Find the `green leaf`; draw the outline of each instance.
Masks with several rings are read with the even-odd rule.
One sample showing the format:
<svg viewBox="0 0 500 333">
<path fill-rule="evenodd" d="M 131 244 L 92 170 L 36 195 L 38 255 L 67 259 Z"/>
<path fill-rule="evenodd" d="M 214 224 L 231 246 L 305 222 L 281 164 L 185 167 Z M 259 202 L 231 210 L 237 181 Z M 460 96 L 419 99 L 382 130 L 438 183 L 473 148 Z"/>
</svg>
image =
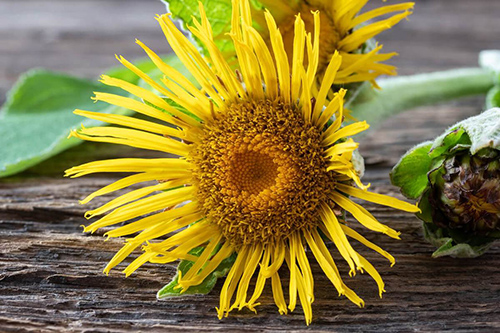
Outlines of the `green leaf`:
<svg viewBox="0 0 500 333">
<path fill-rule="evenodd" d="M 75 108 L 79 108 L 94 111 L 103 111 L 122 114 L 131 113 L 119 108 L 102 103 L 94 103 L 90 98 L 96 90 L 113 93 L 121 93 L 118 89 L 108 87 L 98 83 L 44 70 L 31 70 L 23 75 L 9 93 L 5 104 L 0 111 L 0 134 L 4 143 L 0 148 L 0 177 L 11 175 L 26 169 L 80 142 L 76 139 L 66 139 L 71 129 L 79 127 L 81 123 L 86 126 L 98 126 L 102 122 L 82 118 L 72 113 Z"/>
<path fill-rule="evenodd" d="M 430 171 L 432 164 L 432 160 L 428 154 L 433 142 L 424 142 L 408 151 L 400 160 L 390 173 L 391 182 L 400 188 L 402 193 L 408 198 L 413 199 L 417 199 L 427 187 L 428 183 L 427 173 Z"/>
<path fill-rule="evenodd" d="M 77 128 L 82 124 L 87 127 L 106 125 L 101 122 L 84 118 L 73 114 L 75 108 L 107 113 L 124 114 L 130 115 L 135 112 L 100 102 L 95 103 L 90 99 L 94 91 L 99 91 L 120 94 L 125 94 L 121 89 L 109 87 L 94 81 L 76 78 L 68 75 L 41 70 L 31 70 L 23 75 L 9 93 L 6 102 L 0 111 L 0 134 L 4 143 L 0 148 L 0 177 L 8 176 L 22 171 L 58 153 L 83 142 L 75 138 L 67 139 L 70 130 Z M 141 84 L 139 77 L 125 67 L 121 66 L 108 71 L 108 75 L 136 84 Z M 192 81 L 192 76 L 174 54 L 163 59 L 171 66 L 175 68 Z M 138 68 L 147 73 L 153 73 L 160 78 L 160 74 L 154 71 L 157 67 L 148 59 L 139 60 L 135 64 Z M 144 84 L 144 87 L 152 88 Z"/>
<path fill-rule="evenodd" d="M 487 109 L 496 108 L 500 107 L 500 86 L 496 86 L 491 89 L 488 93 L 486 97 L 486 107 Z"/>
<path fill-rule="evenodd" d="M 186 260 L 182 260 L 179 264 L 177 273 L 171 282 L 158 291 L 157 296 L 158 299 L 163 299 L 171 297 L 182 296 L 182 295 L 205 294 L 209 293 L 215 285 L 218 278 L 225 276 L 229 271 L 236 259 L 237 254 L 233 253 L 232 255 L 222 261 L 220 265 L 211 273 L 208 275 L 202 283 L 196 286 L 191 286 L 185 291 L 181 293 L 182 288 L 177 288 L 178 284 L 179 270 L 183 276 L 188 272 L 191 267 L 193 266 L 194 262 Z M 204 247 L 198 247 L 190 251 L 191 255 L 200 256 L 205 249 Z"/>
<path fill-rule="evenodd" d="M 230 0 L 161 0 L 167 5 L 167 12 L 171 12 L 174 19 L 180 19 L 182 22 L 182 27 L 188 31 L 188 26 L 194 26 L 193 21 L 193 16 L 201 23 L 201 18 L 199 8 L 199 2 L 203 3 L 208 20 L 212 27 L 213 34 L 215 38 L 215 43 L 219 50 L 223 52 L 230 52 L 234 51 L 234 47 L 230 37 L 225 34 L 230 32 L 232 7 Z M 200 42 L 198 45 L 204 47 Z"/>
</svg>

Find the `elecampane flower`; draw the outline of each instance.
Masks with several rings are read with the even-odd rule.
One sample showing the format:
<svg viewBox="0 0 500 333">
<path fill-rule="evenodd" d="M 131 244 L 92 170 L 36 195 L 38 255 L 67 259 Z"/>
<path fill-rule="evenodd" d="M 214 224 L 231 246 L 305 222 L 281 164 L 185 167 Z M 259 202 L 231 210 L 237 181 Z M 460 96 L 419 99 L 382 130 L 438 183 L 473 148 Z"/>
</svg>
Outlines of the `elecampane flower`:
<svg viewBox="0 0 500 333">
<path fill-rule="evenodd" d="M 341 64 L 341 58 L 337 53 L 332 57 L 319 90 L 313 88 L 319 56 L 320 35 L 311 38 L 300 15 L 296 18 L 292 67 L 290 71 L 282 37 L 270 12 L 265 15 L 272 43 L 269 48 L 260 34 L 253 28 L 249 3 L 243 0 L 233 2 L 231 38 L 234 42 L 240 70 L 233 72 L 213 42 L 212 29 L 200 4 L 202 22 L 195 22 L 190 31 L 205 44 L 210 53 L 210 64 L 175 26 L 167 14 L 157 18 L 172 48 L 190 71 L 201 88 L 194 85 L 142 43 L 137 41 L 165 76 L 158 83 L 121 56 L 119 60 L 156 90 L 190 112 L 179 111 L 153 92 L 118 79 L 104 76 L 102 81 L 107 85 L 119 87 L 142 100 L 105 93 L 96 93 L 95 99 L 130 109 L 154 119 L 150 121 L 123 116 L 76 110 L 77 114 L 124 127 L 83 128 L 71 134 L 85 140 L 126 145 L 165 153 L 165 157 L 153 159 L 131 158 L 97 161 L 68 169 L 66 175 L 75 177 L 98 172 L 129 172 L 133 174 L 94 192 L 81 202 L 86 203 L 94 198 L 141 182 L 160 180 L 158 184 L 133 190 L 85 214 L 88 219 L 108 213 L 85 228 L 86 233 L 127 221 L 130 222 L 106 233 L 108 237 L 131 236 L 105 268 L 107 273 L 143 244 L 143 253 L 130 263 L 124 271 L 128 276 L 146 262 L 163 264 L 182 259 L 192 260 L 194 264 L 186 274 L 179 277 L 179 287 L 185 290 L 200 283 L 226 258 L 236 252 L 237 258 L 227 276 L 221 292 L 218 313 L 220 319 L 234 309 L 254 309 L 266 283 L 270 279 L 275 302 L 281 315 L 293 310 L 300 299 L 307 323 L 311 322 L 314 280 L 306 253 L 307 245 L 336 290 L 359 306 L 363 306 L 363 300 L 344 284 L 323 237 L 331 239 L 350 268 L 350 275 L 365 270 L 374 278 L 382 294 L 385 285 L 374 267 L 350 245 L 348 238 L 361 242 L 394 263 L 393 257 L 352 229 L 339 217 L 345 209 L 367 228 L 398 239 L 399 233 L 380 223 L 364 208 L 347 197 L 351 196 L 412 212 L 418 210 L 415 206 L 383 195 L 368 192 L 361 182 L 353 164 L 352 155 L 358 144 L 347 137 L 367 129 L 365 121 L 342 127 L 344 90 L 339 91 L 329 103 L 325 98 Z M 285 264 L 291 272 L 287 305 L 278 270 Z M 198 258 L 188 253 L 197 246 L 207 246 Z M 249 294 L 250 279 L 258 269 L 255 289 Z M 316 27 L 320 24 L 320 13 L 313 14 Z M 305 49 L 310 62 L 304 67 Z"/>
<path fill-rule="evenodd" d="M 414 3 L 410 2 L 384 6 L 361 13 L 368 0 L 258 0 L 272 14 L 282 34 L 286 53 L 291 56 L 294 45 L 294 23 L 296 14 L 300 14 L 305 24 L 306 31 L 320 33 L 319 58 L 318 74 L 320 78 L 324 74 L 333 55 L 338 51 L 342 57 L 342 62 L 334 82 L 336 84 L 344 84 L 356 82 L 370 81 L 375 85 L 375 79 L 381 75 L 396 75 L 395 67 L 383 63 L 398 53 L 380 53 L 383 45 L 376 45 L 371 51 L 366 44 L 369 40 L 384 31 L 389 29 L 411 14 Z M 262 33 L 266 41 L 271 37 L 265 31 L 266 22 L 264 10 L 254 10 L 254 20 L 263 28 Z M 314 24 L 314 12 L 319 10 L 321 22 L 318 26 Z"/>
</svg>

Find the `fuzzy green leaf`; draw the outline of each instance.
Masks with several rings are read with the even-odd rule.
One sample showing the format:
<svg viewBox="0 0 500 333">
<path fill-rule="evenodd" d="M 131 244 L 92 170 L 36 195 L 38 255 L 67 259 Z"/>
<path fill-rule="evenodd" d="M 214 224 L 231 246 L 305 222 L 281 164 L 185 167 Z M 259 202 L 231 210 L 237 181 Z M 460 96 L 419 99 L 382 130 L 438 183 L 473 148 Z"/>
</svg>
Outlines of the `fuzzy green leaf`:
<svg viewBox="0 0 500 333">
<path fill-rule="evenodd" d="M 6 102 L 0 111 L 0 136 L 2 140 L 0 146 L 0 177 L 8 176 L 22 171 L 83 141 L 74 138 L 67 139 L 70 130 L 77 128 L 82 124 L 87 127 L 106 125 L 101 122 L 84 118 L 73 114 L 73 110 L 77 108 L 92 111 L 120 114 L 133 114 L 134 112 L 100 102 L 95 103 L 90 99 L 94 91 L 99 91 L 120 94 L 124 94 L 123 90 L 104 85 L 94 81 L 76 78 L 68 75 L 41 70 L 31 70 L 23 75 L 9 93 Z M 127 68 L 121 66 L 110 70 L 107 74 L 139 85 L 139 78 Z M 174 54 L 163 59 L 183 74 L 189 79 L 193 78 Z M 145 72 L 150 73 L 157 67 L 147 59 L 136 62 L 136 66 Z"/>
<path fill-rule="evenodd" d="M 7 101 L 0 112 L 0 134 L 2 141 L 0 148 L 0 177 L 14 174 L 34 165 L 43 160 L 79 143 L 77 139 L 66 139 L 71 129 L 79 127 L 81 123 L 86 126 L 99 126 L 101 122 L 85 119 L 72 113 L 75 108 L 79 108 L 94 111 L 101 111 L 124 114 L 132 112 L 103 103 L 94 103 L 90 98 L 96 90 L 115 93 L 121 93 L 118 89 L 111 88 L 98 83 L 44 70 L 32 70 L 23 75 L 9 93 Z"/>
<path fill-rule="evenodd" d="M 194 262 L 186 260 L 181 260 L 179 264 L 177 273 L 171 282 L 158 291 L 157 296 L 158 299 L 162 299 L 186 295 L 201 294 L 207 294 L 212 290 L 216 283 L 218 278 L 225 276 L 232 266 L 236 258 L 236 253 L 233 253 L 232 255 L 222 261 L 220 265 L 211 273 L 208 275 L 202 283 L 196 286 L 191 286 L 185 291 L 181 293 L 182 288 L 177 288 L 178 284 L 179 270 L 183 276 L 188 272 L 191 267 L 193 266 Z M 205 248 L 203 247 L 198 247 L 190 251 L 190 254 L 197 256 L 201 255 Z"/>
<path fill-rule="evenodd" d="M 431 168 L 432 164 L 432 160 L 428 154 L 433 142 L 424 142 L 408 151 L 401 159 L 391 172 L 390 177 L 393 184 L 401 188 L 401 192 L 408 198 L 412 199 L 416 199 L 420 196 L 427 186 L 428 182 L 427 174 Z"/>
</svg>

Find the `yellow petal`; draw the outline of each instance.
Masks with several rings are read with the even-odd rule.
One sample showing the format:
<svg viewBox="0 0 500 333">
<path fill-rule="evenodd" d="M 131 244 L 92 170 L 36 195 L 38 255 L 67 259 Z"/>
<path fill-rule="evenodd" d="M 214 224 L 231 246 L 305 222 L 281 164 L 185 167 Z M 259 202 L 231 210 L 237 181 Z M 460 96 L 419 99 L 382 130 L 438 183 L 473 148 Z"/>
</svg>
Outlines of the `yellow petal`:
<svg viewBox="0 0 500 333">
<path fill-rule="evenodd" d="M 421 211 L 417 206 L 397 199 L 390 196 L 374 193 L 365 190 L 361 190 L 348 185 L 337 183 L 337 189 L 349 195 L 368 201 L 408 212 L 414 213 Z"/>
<path fill-rule="evenodd" d="M 342 195 L 337 193 L 332 193 L 331 196 L 335 203 L 339 205 L 339 206 L 352 214 L 356 220 L 369 229 L 375 231 L 381 232 L 391 237 L 396 239 L 400 239 L 399 237 L 400 233 L 384 225 L 379 222 L 365 209 L 361 206 L 353 202 Z"/>
</svg>

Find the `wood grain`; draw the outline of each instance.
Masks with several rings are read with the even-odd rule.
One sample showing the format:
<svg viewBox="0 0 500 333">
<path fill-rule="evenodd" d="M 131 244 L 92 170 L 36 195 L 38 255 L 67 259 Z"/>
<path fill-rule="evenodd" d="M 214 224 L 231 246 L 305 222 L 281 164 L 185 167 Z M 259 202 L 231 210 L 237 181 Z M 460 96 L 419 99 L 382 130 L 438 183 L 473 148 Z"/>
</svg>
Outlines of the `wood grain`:
<svg viewBox="0 0 500 333">
<path fill-rule="evenodd" d="M 413 216 L 374 205 L 366 205 L 378 219 L 404 233 L 398 242 L 357 227 L 365 236 L 396 256 L 397 264 L 391 268 L 384 260 L 364 248 L 359 249 L 377 268 L 386 282 L 387 293 L 379 300 L 375 283 L 367 276 L 345 277 L 346 282 L 366 300 L 366 308 L 359 309 L 344 298 L 340 298 L 311 256 L 315 280 L 314 320 L 311 326 L 305 327 L 301 308 L 287 316 L 279 316 L 270 291 L 266 288 L 256 315 L 246 310 L 235 312 L 220 322 L 215 316 L 221 282 L 210 295 L 183 297 L 161 302 L 156 300 L 154 293 L 175 274 L 175 265 L 148 265 L 127 279 L 117 270 L 107 277 L 101 273 L 106 263 L 122 245 L 120 240 L 103 241 L 102 232 L 91 235 L 82 234 L 80 225 L 87 223 L 82 212 L 105 202 L 103 198 L 86 207 L 79 206 L 77 200 L 117 178 L 103 176 L 72 180 L 62 178 L 62 170 L 73 165 L 98 158 L 152 155 L 132 149 L 86 144 L 70 150 L 23 173 L 0 181 L 0 332 L 54 332 L 67 331 L 90 332 L 122 332 L 130 330 L 154 332 L 193 331 L 283 331 L 394 332 L 425 331 L 500 332 L 500 246 L 495 246 L 485 255 L 472 261 L 447 258 L 431 259 L 432 247 L 423 240 L 419 221 Z M 0 97 L 22 72 L 36 65 L 93 78 L 114 63 L 114 52 L 133 59 L 142 56 L 133 39 L 138 36 L 156 50 L 169 51 L 152 17 L 164 7 L 157 1 L 43 1 L 2 0 L 0 4 Z M 480 49 L 499 47 L 497 19 L 500 13 L 500 2 L 488 0 L 434 0 L 418 2 L 412 19 L 380 37 L 387 50 L 396 50 L 401 54 L 394 62 L 404 74 L 463 66 L 475 66 Z M 361 149 L 368 166 L 366 181 L 371 183 L 374 191 L 402 197 L 389 183 L 387 174 L 401 154 L 415 144 L 434 137 L 456 121 L 479 112 L 483 106 L 483 99 L 478 97 L 437 106 L 417 109 L 390 119 L 362 140 Z M 347 266 L 338 260 L 341 272 L 347 272 Z"/>
</svg>

